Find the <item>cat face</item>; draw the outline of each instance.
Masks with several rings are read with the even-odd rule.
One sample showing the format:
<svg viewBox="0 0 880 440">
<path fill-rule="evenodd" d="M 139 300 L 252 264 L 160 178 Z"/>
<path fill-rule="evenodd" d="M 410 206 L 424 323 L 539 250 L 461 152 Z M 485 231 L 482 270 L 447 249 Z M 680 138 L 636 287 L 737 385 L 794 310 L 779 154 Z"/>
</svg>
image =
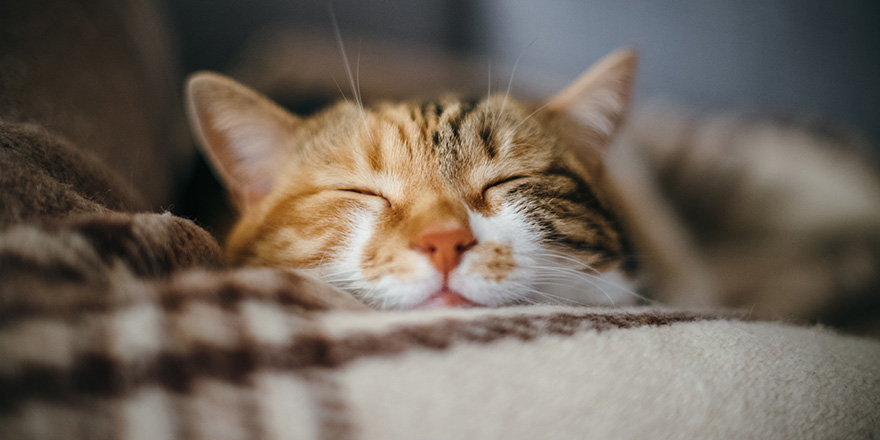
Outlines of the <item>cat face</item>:
<svg viewBox="0 0 880 440">
<path fill-rule="evenodd" d="M 233 265 L 260 265 L 308 270 L 378 308 L 406 309 L 435 306 L 499 306 L 520 303 L 626 303 L 634 298 L 620 275 L 629 255 L 627 242 L 601 184 L 601 156 L 627 107 L 636 56 L 628 50 L 611 55 L 543 107 L 524 103 L 499 95 L 474 100 L 446 97 L 435 100 L 380 104 L 366 109 L 346 101 L 308 119 L 297 118 L 245 87 L 217 74 L 198 73 L 189 81 L 188 96 L 192 121 L 203 146 L 243 214 L 227 243 L 228 258 Z"/>
</svg>

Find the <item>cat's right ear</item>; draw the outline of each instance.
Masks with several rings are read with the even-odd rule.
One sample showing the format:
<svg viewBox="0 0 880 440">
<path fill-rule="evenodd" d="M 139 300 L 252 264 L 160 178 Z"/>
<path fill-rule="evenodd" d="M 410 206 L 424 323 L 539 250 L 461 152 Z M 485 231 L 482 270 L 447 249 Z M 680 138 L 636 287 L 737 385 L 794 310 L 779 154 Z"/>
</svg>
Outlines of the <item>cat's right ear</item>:
<svg viewBox="0 0 880 440">
<path fill-rule="evenodd" d="M 289 153 L 300 120 L 261 94 L 227 77 L 212 72 L 198 72 L 189 77 L 186 87 L 186 101 L 190 123 L 213 167 L 230 193 L 232 200 L 240 211 L 245 211 L 263 199 L 272 189 L 281 164 L 285 163 L 285 155 Z"/>
<path fill-rule="evenodd" d="M 567 142 L 590 155 L 603 154 L 609 146 L 613 137 L 618 130 L 629 108 L 635 74 L 638 62 L 637 52 L 631 49 L 622 49 L 608 55 L 588 70 L 564 90 L 551 99 L 545 107 L 553 115 L 559 132 Z"/>
</svg>

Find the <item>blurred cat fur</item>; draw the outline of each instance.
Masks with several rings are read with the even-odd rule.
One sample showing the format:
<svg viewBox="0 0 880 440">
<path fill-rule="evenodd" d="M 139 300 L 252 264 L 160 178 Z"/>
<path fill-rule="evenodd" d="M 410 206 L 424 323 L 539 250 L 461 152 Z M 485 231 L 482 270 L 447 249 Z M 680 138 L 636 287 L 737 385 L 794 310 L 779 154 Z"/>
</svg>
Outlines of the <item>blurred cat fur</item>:
<svg viewBox="0 0 880 440">
<path fill-rule="evenodd" d="M 877 332 L 880 306 L 880 178 L 875 153 L 864 139 L 846 130 L 802 119 L 750 115 L 698 116 L 693 112 L 654 103 L 635 113 L 608 161 L 620 180 L 628 174 L 640 174 L 628 180 L 638 182 L 626 191 L 631 199 L 651 198 L 662 203 L 629 203 L 628 226 L 641 231 L 643 250 L 652 246 L 650 261 L 654 264 L 654 296 L 674 304 L 720 305 L 753 309 L 756 316 L 813 319 L 839 324 L 844 322 Z M 647 223 L 644 218 L 666 219 Z"/>
</svg>

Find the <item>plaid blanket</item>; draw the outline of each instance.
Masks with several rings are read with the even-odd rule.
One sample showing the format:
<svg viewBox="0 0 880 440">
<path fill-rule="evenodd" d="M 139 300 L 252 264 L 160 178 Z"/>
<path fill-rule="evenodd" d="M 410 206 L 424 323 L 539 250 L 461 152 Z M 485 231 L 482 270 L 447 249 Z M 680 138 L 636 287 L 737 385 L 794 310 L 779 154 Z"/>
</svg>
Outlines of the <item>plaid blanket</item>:
<svg viewBox="0 0 880 440">
<path fill-rule="evenodd" d="M 190 221 L 167 214 L 133 213 L 113 209 L 89 192 L 90 184 L 65 185 L 63 172 L 42 168 L 47 183 L 31 197 L 9 203 L 0 236 L 0 437 L 7 439 L 184 439 L 648 438 L 880 438 L 880 342 L 836 333 L 824 328 L 744 320 L 734 316 L 650 308 L 607 309 L 537 306 L 496 309 L 375 312 L 318 280 L 280 269 L 222 269 L 219 247 L 211 236 Z M 30 163 L 34 172 L 0 174 L 0 186 L 12 187 L 44 166 L 59 167 L 82 159 L 61 140 L 43 136 L 44 148 L 16 149 L 7 137 L 0 154 L 5 168 Z M 69 160 L 41 162 L 31 156 L 51 149 Z M 78 182 L 105 178 L 78 167 Z"/>
</svg>

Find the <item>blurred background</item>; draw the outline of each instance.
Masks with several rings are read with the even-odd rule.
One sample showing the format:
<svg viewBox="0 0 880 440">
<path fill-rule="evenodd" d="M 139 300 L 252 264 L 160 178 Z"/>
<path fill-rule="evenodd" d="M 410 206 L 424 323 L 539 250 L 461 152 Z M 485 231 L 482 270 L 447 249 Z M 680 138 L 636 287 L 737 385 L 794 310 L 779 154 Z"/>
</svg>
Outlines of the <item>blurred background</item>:
<svg viewBox="0 0 880 440">
<path fill-rule="evenodd" d="M 606 53 L 623 45 L 637 48 L 643 56 L 636 91 L 636 102 L 657 98 L 708 109 L 756 109 L 797 114 L 854 127 L 876 142 L 880 139 L 880 61 L 880 2 L 869 0 L 751 0 L 729 1 L 684 0 L 551 0 L 537 1 L 515 0 L 334 0 L 332 4 L 353 64 L 361 54 L 359 77 L 388 79 L 393 72 L 399 81 L 411 81 L 400 93 L 410 92 L 410 87 L 431 94 L 433 87 L 452 87 L 465 91 L 504 90 L 515 61 L 519 57 L 513 88 L 533 97 L 547 96 L 558 90 Z M 327 0 L 165 0 L 177 35 L 185 72 L 203 69 L 243 72 L 243 63 L 258 64 L 253 54 L 271 45 L 265 41 L 266 29 L 333 36 Z M 337 72 L 333 79 L 346 93 L 350 90 L 336 43 L 331 39 L 313 40 L 310 49 L 287 54 L 301 59 L 275 60 L 292 64 L 291 69 L 333 62 L 321 72 Z M 442 80 L 416 78 L 438 70 L 446 73 Z M 277 49 L 269 57 L 284 58 L 284 51 Z M 254 82 L 266 81 L 249 72 Z M 339 98 L 335 85 L 331 91 Z"/>
</svg>

